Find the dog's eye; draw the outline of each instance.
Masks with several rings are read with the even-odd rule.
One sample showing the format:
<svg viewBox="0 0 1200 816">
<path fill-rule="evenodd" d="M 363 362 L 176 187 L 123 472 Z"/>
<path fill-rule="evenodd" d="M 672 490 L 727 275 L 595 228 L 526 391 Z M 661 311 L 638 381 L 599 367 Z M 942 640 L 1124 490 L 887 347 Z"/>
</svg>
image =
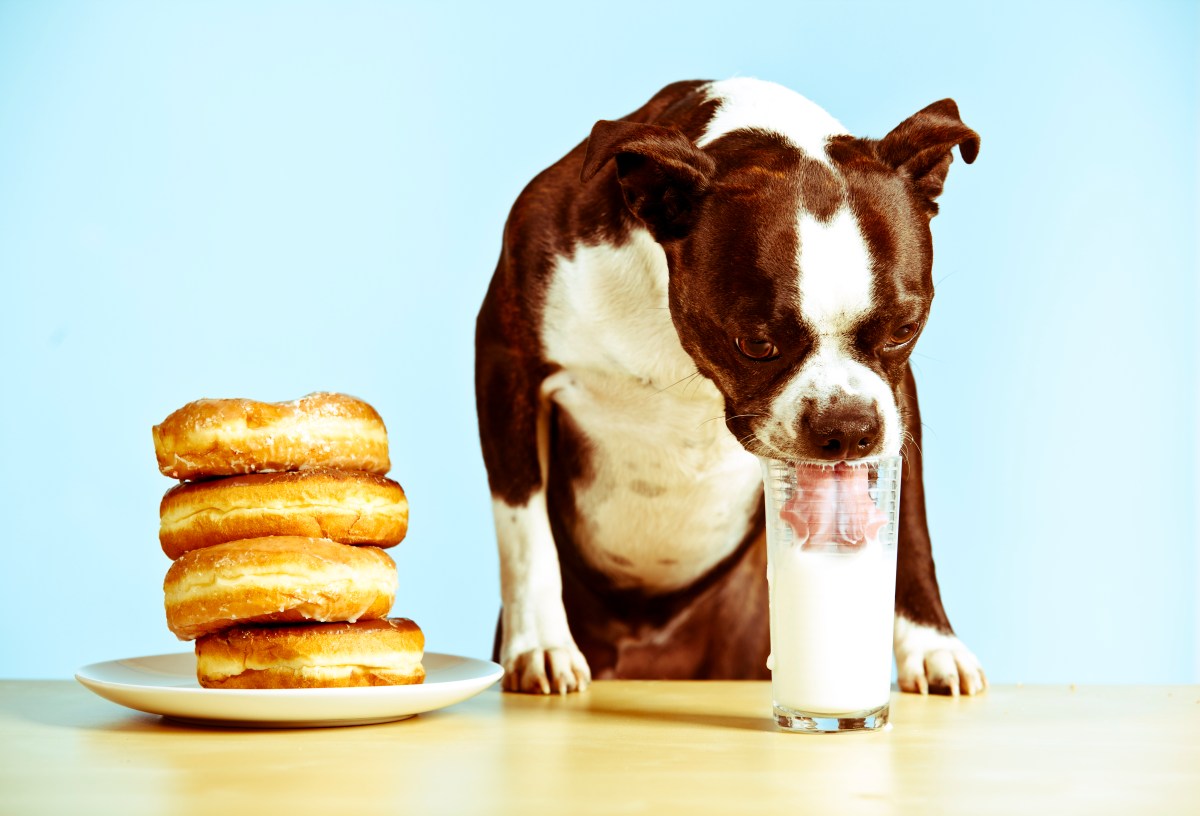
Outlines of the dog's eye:
<svg viewBox="0 0 1200 816">
<path fill-rule="evenodd" d="M 915 336 L 919 328 L 919 324 L 915 323 L 909 323 L 896 328 L 892 333 L 887 342 L 887 347 L 892 348 L 902 346 Z"/>
<path fill-rule="evenodd" d="M 757 361 L 768 361 L 777 358 L 780 353 L 778 348 L 769 340 L 758 338 L 736 338 L 735 344 L 739 352 L 748 358 Z"/>
</svg>

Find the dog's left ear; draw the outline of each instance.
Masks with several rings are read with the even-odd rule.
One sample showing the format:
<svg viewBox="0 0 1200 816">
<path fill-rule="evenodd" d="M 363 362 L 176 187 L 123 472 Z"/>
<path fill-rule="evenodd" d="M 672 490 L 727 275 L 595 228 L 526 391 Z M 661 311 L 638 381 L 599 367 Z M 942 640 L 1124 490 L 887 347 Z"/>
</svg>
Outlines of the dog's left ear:
<svg viewBox="0 0 1200 816">
<path fill-rule="evenodd" d="M 876 151 L 881 160 L 911 180 L 916 190 L 926 205 L 930 218 L 938 212 L 936 199 L 941 193 L 953 157 L 951 151 L 957 145 L 963 160 L 970 165 L 977 157 L 980 145 L 980 136 L 961 121 L 956 103 L 951 99 L 944 99 L 928 106 L 904 121 L 877 143 Z"/>
<path fill-rule="evenodd" d="M 589 181 L 611 159 L 615 158 L 617 175 L 626 204 L 631 212 L 643 222 L 659 241 L 682 237 L 688 230 L 696 203 L 706 190 L 716 167 L 714 160 L 677 130 L 645 123 L 600 120 L 593 128 L 587 144 L 580 181 Z"/>
</svg>

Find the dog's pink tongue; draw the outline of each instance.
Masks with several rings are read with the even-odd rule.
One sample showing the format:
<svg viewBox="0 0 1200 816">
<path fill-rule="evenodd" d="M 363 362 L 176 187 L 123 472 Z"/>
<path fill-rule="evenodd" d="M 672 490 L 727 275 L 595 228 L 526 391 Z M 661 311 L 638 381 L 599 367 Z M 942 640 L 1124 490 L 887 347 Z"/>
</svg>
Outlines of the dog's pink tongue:
<svg viewBox="0 0 1200 816">
<path fill-rule="evenodd" d="M 877 508 L 868 493 L 868 467 L 851 467 L 841 462 L 832 467 L 815 466 L 802 464 L 797 466 L 797 486 L 794 494 L 781 508 L 780 517 L 794 529 L 797 541 L 805 549 L 833 549 L 841 551 L 861 549 L 869 540 L 876 538 L 880 529 L 887 523 L 887 515 Z"/>
</svg>

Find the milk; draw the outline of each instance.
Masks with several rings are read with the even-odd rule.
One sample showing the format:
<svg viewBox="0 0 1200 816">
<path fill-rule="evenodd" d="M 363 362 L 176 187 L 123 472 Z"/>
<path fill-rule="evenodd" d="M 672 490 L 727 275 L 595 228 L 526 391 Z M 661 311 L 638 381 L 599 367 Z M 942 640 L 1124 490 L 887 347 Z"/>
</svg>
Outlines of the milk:
<svg viewBox="0 0 1200 816">
<path fill-rule="evenodd" d="M 859 551 L 850 553 L 806 551 L 795 545 L 773 551 L 769 570 L 773 697 L 777 706 L 797 712 L 839 715 L 876 709 L 889 702 L 891 672 L 896 551 L 875 540 Z"/>
<path fill-rule="evenodd" d="M 886 724 L 890 689 L 898 527 L 900 459 L 894 458 L 824 467 L 762 459 L 766 493 L 771 649 L 772 688 L 777 721 L 783 726 L 800 730 L 849 730 Z M 855 724 L 869 713 L 872 717 L 870 725 Z M 834 719 L 828 727 L 813 718 Z"/>
</svg>

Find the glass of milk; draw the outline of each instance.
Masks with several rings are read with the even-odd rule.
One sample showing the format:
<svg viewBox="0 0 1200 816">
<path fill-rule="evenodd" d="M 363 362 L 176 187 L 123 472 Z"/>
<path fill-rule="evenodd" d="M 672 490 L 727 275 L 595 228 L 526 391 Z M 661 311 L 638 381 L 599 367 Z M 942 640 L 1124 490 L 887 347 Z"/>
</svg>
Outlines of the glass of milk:
<svg viewBox="0 0 1200 816">
<path fill-rule="evenodd" d="M 889 710 L 901 463 L 899 456 L 830 465 L 762 459 L 766 497 L 768 564 L 773 710 L 777 723 L 785 730 L 820 733 L 880 729 L 888 723 Z"/>
</svg>

